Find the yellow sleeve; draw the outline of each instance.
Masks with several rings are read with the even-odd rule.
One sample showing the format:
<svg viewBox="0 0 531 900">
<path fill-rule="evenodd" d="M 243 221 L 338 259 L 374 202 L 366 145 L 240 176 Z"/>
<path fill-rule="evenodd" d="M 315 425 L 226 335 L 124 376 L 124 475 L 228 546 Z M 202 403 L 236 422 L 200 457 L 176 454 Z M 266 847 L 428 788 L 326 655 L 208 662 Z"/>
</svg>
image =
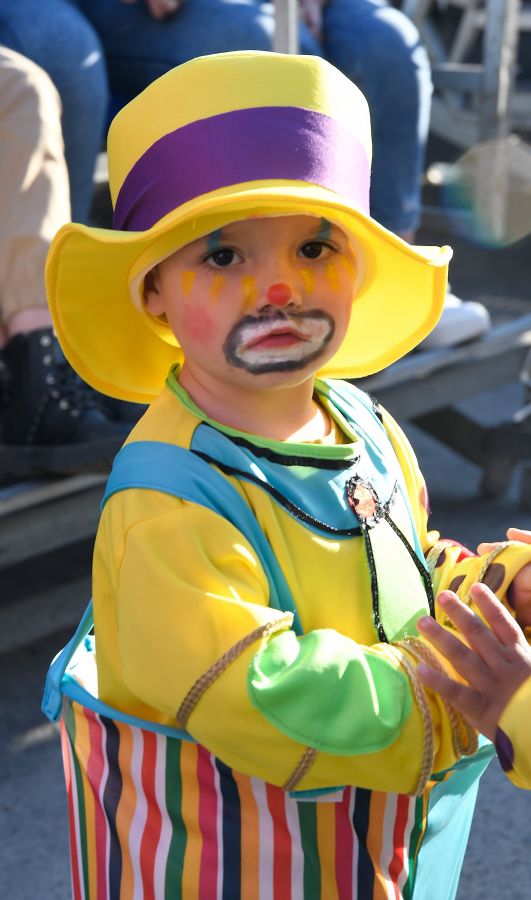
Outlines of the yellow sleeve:
<svg viewBox="0 0 531 900">
<path fill-rule="evenodd" d="M 462 600 L 470 604 L 469 589 L 473 583 L 482 582 L 488 585 L 510 612 L 514 615 L 506 592 L 522 567 L 531 561 L 531 545 L 509 542 L 487 555 L 479 556 L 451 539 L 441 539 L 438 532 L 428 530 L 429 505 L 426 487 L 413 450 L 403 432 L 388 413 L 383 412 L 384 423 L 397 455 L 405 480 L 411 507 L 425 557 L 431 573 L 434 595 L 445 588 L 455 591 Z M 451 622 L 445 617 L 442 624 L 451 628 Z"/>
<path fill-rule="evenodd" d="M 516 785 L 523 788 L 531 789 L 531 677 L 525 681 L 514 695 L 502 714 L 498 726 L 495 739 L 495 746 L 501 766 L 511 781 Z"/>
<path fill-rule="evenodd" d="M 331 628 L 313 631 L 298 638 L 291 629 L 291 615 L 270 609 L 267 579 L 250 545 L 232 525 L 207 509 L 176 500 L 167 513 L 136 522 L 127 532 L 110 554 L 116 561 L 116 632 L 120 677 L 138 700 L 143 715 L 150 708 L 155 719 L 185 726 L 193 737 L 233 768 L 285 787 L 310 790 L 348 784 L 384 791 L 413 793 L 419 790 L 430 773 L 451 766 L 462 751 L 456 748 L 455 729 L 440 698 L 425 695 L 415 675 L 416 655 L 413 648 L 386 645 L 362 646 Z M 102 670 L 100 679 L 113 699 L 113 689 Z M 105 668 L 105 652 L 97 665 Z"/>
</svg>

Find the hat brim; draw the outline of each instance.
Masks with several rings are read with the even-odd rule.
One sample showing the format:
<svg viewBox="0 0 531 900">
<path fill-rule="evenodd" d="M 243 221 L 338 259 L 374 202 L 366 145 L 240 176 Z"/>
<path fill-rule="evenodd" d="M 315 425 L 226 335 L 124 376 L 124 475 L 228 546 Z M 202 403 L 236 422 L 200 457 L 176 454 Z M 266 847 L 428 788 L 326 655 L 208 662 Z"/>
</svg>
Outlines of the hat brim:
<svg viewBox="0 0 531 900">
<path fill-rule="evenodd" d="M 301 214 L 327 218 L 350 235 L 360 269 L 349 327 L 341 347 L 318 374 L 322 377 L 359 378 L 381 370 L 414 348 L 433 329 L 441 314 L 446 288 L 448 263 L 452 254 L 450 247 L 415 247 L 408 244 L 367 216 L 344 203 L 330 190 L 303 182 L 255 182 L 220 189 L 186 203 L 144 232 L 126 232 L 95 228 L 72 223 L 62 227 L 51 246 L 45 271 L 49 305 L 57 335 L 67 359 L 84 380 L 101 392 L 129 401 L 149 402 L 160 392 L 171 364 L 182 361 L 182 352 L 167 329 L 152 319 L 137 300 L 143 276 L 157 262 L 187 244 L 224 225 L 249 216 Z"/>
</svg>

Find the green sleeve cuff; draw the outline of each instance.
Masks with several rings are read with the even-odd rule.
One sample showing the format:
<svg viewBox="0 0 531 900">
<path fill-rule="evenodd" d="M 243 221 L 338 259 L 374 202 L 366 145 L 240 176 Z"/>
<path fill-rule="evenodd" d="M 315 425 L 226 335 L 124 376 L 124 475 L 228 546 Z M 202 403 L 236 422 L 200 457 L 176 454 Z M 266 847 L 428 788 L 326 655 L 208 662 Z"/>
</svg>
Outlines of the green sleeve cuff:
<svg viewBox="0 0 531 900">
<path fill-rule="evenodd" d="M 396 740 L 411 711 L 412 701 L 408 677 L 376 650 L 362 646 L 331 629 L 315 630 L 299 638 L 291 630 L 275 636 L 253 657 L 249 668 L 248 691 L 252 704 L 272 725 L 295 741 L 318 750 L 337 755 L 358 755 L 374 752 L 389 746 Z"/>
</svg>

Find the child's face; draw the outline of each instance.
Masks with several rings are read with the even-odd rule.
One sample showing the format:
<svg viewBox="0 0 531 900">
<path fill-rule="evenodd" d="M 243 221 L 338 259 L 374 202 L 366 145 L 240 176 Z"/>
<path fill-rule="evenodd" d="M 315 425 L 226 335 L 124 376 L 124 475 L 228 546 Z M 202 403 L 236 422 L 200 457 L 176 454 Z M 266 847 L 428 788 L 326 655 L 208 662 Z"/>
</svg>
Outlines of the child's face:
<svg viewBox="0 0 531 900">
<path fill-rule="evenodd" d="M 153 315 L 165 315 L 183 350 L 187 365 L 222 382 L 258 389 L 299 383 L 319 370 L 334 354 L 343 340 L 349 321 L 356 275 L 354 255 L 347 236 L 337 227 L 323 219 L 300 215 L 250 219 L 233 223 L 184 247 L 159 264 L 146 278 L 145 299 L 147 310 Z"/>
</svg>

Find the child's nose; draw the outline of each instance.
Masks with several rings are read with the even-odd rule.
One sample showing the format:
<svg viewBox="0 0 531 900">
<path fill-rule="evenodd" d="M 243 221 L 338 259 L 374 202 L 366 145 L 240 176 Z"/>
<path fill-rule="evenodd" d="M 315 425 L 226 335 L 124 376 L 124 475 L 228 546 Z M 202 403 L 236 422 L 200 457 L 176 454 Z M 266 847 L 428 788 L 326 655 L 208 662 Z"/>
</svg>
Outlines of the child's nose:
<svg viewBox="0 0 531 900">
<path fill-rule="evenodd" d="M 280 282 L 270 285 L 266 292 L 266 297 L 269 304 L 281 307 L 290 302 L 293 298 L 293 293 L 289 284 Z"/>
</svg>

